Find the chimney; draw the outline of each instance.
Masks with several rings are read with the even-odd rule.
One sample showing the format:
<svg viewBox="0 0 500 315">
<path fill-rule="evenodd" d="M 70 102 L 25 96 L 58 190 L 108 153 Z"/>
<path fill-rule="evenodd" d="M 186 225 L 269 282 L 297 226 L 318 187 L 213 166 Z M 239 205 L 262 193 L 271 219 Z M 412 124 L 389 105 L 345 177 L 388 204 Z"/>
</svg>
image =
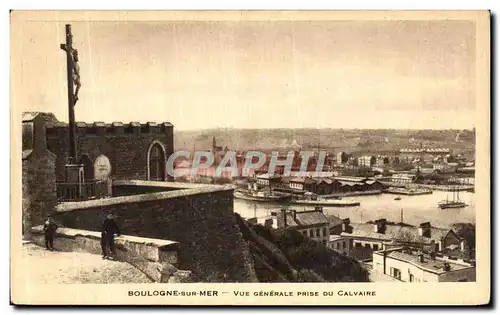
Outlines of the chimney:
<svg viewBox="0 0 500 315">
<path fill-rule="evenodd" d="M 266 219 L 265 222 L 265 226 L 271 228 L 273 227 L 273 219 Z"/>
<path fill-rule="evenodd" d="M 450 271 L 451 269 L 451 267 L 449 263 L 447 262 L 445 262 L 443 266 L 443 270 L 446 271 Z"/>
<path fill-rule="evenodd" d="M 421 263 L 425 262 L 424 261 L 424 254 L 422 252 L 418 252 L 417 257 L 418 257 L 418 261 Z"/>
<path fill-rule="evenodd" d="M 287 213 L 286 209 L 281 209 L 281 215 L 283 220 L 283 224 L 284 226 L 282 227 L 286 228 L 287 226 Z"/>
<path fill-rule="evenodd" d="M 344 232 L 348 232 L 349 225 L 350 223 L 350 219 L 348 218 L 346 218 L 342 220 L 342 231 Z"/>
<path fill-rule="evenodd" d="M 387 223 L 386 219 L 379 219 L 374 222 L 374 230 L 377 234 L 378 233 L 384 234 L 386 229 L 386 223 Z"/>
<path fill-rule="evenodd" d="M 419 235 L 425 237 L 430 238 L 431 236 L 431 226 L 430 222 L 424 222 L 419 225 L 418 231 Z"/>
<path fill-rule="evenodd" d="M 431 259 L 434 260 L 436 259 L 436 253 L 433 251 L 432 250 L 429 254 Z"/>
</svg>

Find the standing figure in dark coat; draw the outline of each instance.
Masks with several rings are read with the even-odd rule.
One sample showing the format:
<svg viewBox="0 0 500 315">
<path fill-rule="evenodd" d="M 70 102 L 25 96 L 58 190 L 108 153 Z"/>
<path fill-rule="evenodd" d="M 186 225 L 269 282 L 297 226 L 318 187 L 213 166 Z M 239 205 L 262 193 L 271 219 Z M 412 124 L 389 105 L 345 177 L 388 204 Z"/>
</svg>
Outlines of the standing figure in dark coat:
<svg viewBox="0 0 500 315">
<path fill-rule="evenodd" d="M 58 227 L 51 216 L 49 216 L 45 222 L 43 227 L 45 239 L 45 243 L 47 250 L 49 250 L 53 251 L 54 249 L 53 244 L 55 236 L 55 233 Z"/>
<path fill-rule="evenodd" d="M 112 257 L 107 254 L 107 247 L 109 246 L 111 253 L 113 256 L 116 254 L 115 249 L 115 245 L 114 241 L 115 233 L 118 237 L 121 234 L 112 214 L 109 214 L 103 223 L 102 227 L 101 240 L 101 244 L 103 259 Z"/>
</svg>

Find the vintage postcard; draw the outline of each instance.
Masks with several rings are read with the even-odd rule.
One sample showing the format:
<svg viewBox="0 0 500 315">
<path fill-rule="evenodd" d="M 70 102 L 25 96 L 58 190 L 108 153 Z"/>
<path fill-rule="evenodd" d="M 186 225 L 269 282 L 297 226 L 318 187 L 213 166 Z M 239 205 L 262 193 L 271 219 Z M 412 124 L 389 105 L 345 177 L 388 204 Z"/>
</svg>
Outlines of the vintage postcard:
<svg viewBox="0 0 500 315">
<path fill-rule="evenodd" d="M 478 305 L 490 302 L 490 15 L 488 11 L 153 11 L 12 11 L 11 16 L 11 116 L 12 122 L 11 297 L 13 304 L 32 305 Z"/>
</svg>

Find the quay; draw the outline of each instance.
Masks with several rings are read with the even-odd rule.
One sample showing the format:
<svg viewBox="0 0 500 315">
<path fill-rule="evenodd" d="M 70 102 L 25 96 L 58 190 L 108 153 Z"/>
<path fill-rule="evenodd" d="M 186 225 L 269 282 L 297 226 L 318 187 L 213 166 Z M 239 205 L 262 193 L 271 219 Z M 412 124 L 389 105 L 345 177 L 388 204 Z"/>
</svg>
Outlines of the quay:
<svg viewBox="0 0 500 315">
<path fill-rule="evenodd" d="M 433 192 L 432 190 L 428 189 L 416 188 L 418 189 L 411 189 L 396 187 L 391 187 L 387 189 L 386 188 L 385 193 L 399 195 L 414 196 L 432 194 Z"/>
<path fill-rule="evenodd" d="M 359 206 L 360 202 L 355 201 L 335 200 L 330 199 L 327 199 L 323 200 L 292 200 L 289 204 L 298 205 L 318 206 L 333 207 L 352 207 Z"/>
<path fill-rule="evenodd" d="M 407 188 L 409 186 L 414 187 L 420 189 L 426 189 L 434 191 L 462 191 L 473 192 L 475 191 L 474 186 L 475 185 L 454 185 L 450 186 L 440 185 L 420 184 L 414 183 L 398 183 L 387 181 L 379 181 L 383 184 L 389 187 L 403 188 Z"/>
<path fill-rule="evenodd" d="M 318 195 L 318 197 L 327 199 L 334 198 L 348 197 L 357 196 L 369 196 L 378 195 L 382 194 L 382 190 L 371 190 L 369 191 L 358 191 L 344 192 L 336 193 L 325 195 Z"/>
</svg>

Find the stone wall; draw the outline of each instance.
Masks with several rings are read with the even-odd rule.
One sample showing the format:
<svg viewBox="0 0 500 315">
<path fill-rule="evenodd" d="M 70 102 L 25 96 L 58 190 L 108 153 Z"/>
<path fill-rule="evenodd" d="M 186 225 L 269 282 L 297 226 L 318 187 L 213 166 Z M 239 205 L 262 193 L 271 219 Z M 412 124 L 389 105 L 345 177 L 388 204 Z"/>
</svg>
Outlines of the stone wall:
<svg viewBox="0 0 500 315">
<path fill-rule="evenodd" d="M 243 251 L 240 244 L 241 236 L 233 214 L 233 187 L 215 186 L 206 187 L 121 197 L 58 205 L 56 219 L 65 226 L 71 228 L 99 231 L 104 217 L 109 213 L 114 214 L 118 224 L 124 234 L 150 238 L 167 239 L 178 242 L 180 246 L 178 256 L 180 269 L 191 270 L 196 280 L 204 282 L 247 282 L 249 278 L 249 271 L 244 262 Z M 149 186 L 153 182 L 147 182 Z"/>
<path fill-rule="evenodd" d="M 22 167 L 22 185 L 23 235 L 34 225 L 42 224 L 49 214 L 53 212 L 57 202 L 56 191 L 55 164 L 55 157 L 49 153 L 43 156 L 30 156 L 23 160 Z"/>
<path fill-rule="evenodd" d="M 56 185 L 55 164 L 56 158 L 54 154 L 47 150 L 45 140 L 45 123 L 54 118 L 49 115 L 39 115 L 35 113 L 27 113 L 23 115 L 23 140 L 22 163 L 22 226 L 23 236 L 27 238 L 27 233 L 32 226 L 42 224 L 46 218 L 54 209 L 57 202 L 56 189 Z"/>
<path fill-rule="evenodd" d="M 116 179 L 137 179 L 146 180 L 148 175 L 148 150 L 152 144 L 158 142 L 165 149 L 165 163 L 173 151 L 173 126 L 168 123 L 158 125 L 154 123 L 143 124 L 133 123 L 125 125 L 118 123 L 109 124 L 99 123 L 90 124 L 82 123 L 77 123 L 77 134 L 76 139 L 78 156 L 87 155 L 93 163 L 99 155 L 104 155 L 109 159 L 111 166 L 111 178 Z M 47 123 L 47 148 L 57 155 L 56 172 L 58 180 L 65 180 L 65 165 L 68 160 L 68 151 L 69 143 L 68 128 L 66 123 Z"/>
<path fill-rule="evenodd" d="M 178 243 L 172 241 L 146 238 L 142 238 L 126 235 L 121 235 L 115 239 L 116 251 L 116 258 L 120 261 L 126 262 L 134 266 L 148 276 L 152 281 L 159 282 L 178 282 L 175 275 L 181 271 L 176 268 L 177 260 Z M 79 252 L 83 252 L 100 255 L 101 253 L 100 238 L 100 232 L 63 228 L 59 228 L 56 232 L 56 236 L 54 240 L 54 248 L 58 251 Z M 31 228 L 32 242 L 39 246 L 45 247 L 45 241 L 42 225 Z"/>
</svg>

